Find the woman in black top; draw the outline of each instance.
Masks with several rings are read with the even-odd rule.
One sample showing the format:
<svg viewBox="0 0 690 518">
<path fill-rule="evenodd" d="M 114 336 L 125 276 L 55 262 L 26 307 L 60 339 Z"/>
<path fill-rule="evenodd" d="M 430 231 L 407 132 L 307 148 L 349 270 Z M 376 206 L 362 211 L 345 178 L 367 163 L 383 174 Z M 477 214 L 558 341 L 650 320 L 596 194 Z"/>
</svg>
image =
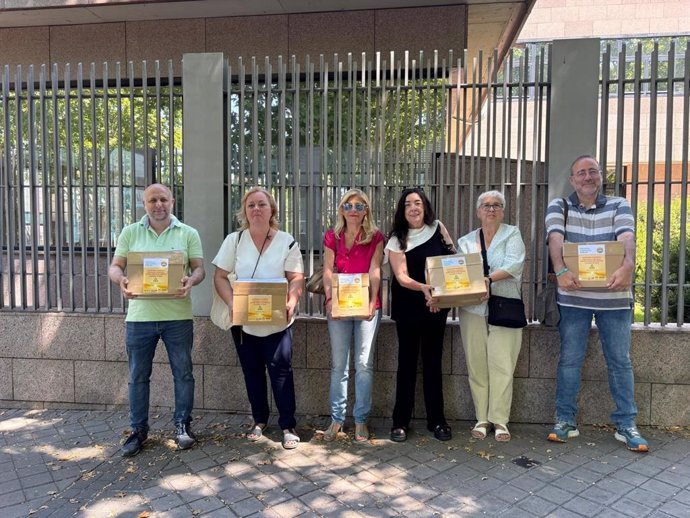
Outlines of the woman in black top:
<svg viewBox="0 0 690 518">
<path fill-rule="evenodd" d="M 451 238 L 442 223 L 436 219 L 430 202 L 421 188 L 404 189 L 398 202 L 389 241 L 386 247 L 393 273 L 391 309 L 398 337 L 398 365 L 396 391 L 396 401 L 393 413 L 393 425 L 390 436 L 392 441 L 405 442 L 414 404 L 417 364 L 420 348 L 422 353 L 424 394 L 428 430 L 433 432 L 436 438 L 443 441 L 451 439 L 451 429 L 446 421 L 444 412 L 441 361 L 448 309 L 439 309 L 432 305 L 432 287 L 425 283 L 425 262 L 427 257 L 450 254 L 454 252 Z"/>
</svg>

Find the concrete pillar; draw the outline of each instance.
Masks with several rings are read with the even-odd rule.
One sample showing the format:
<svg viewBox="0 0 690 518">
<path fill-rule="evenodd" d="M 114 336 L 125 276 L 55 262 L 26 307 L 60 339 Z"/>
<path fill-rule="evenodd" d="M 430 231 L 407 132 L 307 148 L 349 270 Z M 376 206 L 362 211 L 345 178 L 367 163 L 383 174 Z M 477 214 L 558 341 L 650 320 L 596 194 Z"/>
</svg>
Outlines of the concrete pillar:
<svg viewBox="0 0 690 518">
<path fill-rule="evenodd" d="M 204 252 L 206 279 L 202 284 L 195 287 L 192 292 L 193 309 L 195 316 L 209 315 L 211 303 L 213 268 L 211 263 L 224 237 L 224 153 L 225 148 L 223 118 L 224 62 L 223 53 L 183 54 L 183 151 L 184 183 L 184 221 L 199 231 Z"/>
<path fill-rule="evenodd" d="M 570 193 L 571 189 L 568 179 L 570 165 L 575 158 L 584 154 L 596 155 L 597 147 L 597 126 L 599 93 L 600 39 L 555 40 L 552 47 L 551 108 L 549 138 L 549 169 L 548 184 L 549 200 Z"/>
</svg>

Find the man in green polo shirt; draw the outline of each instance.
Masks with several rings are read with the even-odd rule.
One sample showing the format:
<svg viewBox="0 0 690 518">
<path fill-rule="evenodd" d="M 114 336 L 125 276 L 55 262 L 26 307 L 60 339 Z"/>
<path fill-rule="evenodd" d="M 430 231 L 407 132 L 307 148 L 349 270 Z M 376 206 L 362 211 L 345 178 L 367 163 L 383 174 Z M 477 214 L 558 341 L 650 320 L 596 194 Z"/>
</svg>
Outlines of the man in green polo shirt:
<svg viewBox="0 0 690 518">
<path fill-rule="evenodd" d="M 160 184 L 152 184 L 144 190 L 144 202 L 146 214 L 141 220 L 125 227 L 118 238 L 116 250 L 109 271 L 109 276 L 112 282 L 119 285 L 122 292 L 129 302 L 126 320 L 126 345 L 129 367 L 128 391 L 130 408 L 131 432 L 122 448 L 122 456 L 132 456 L 138 454 L 148 435 L 148 424 L 150 380 L 154 355 L 159 339 L 165 343 L 174 380 L 175 405 L 174 416 L 178 449 L 188 449 L 197 441 L 190 427 L 194 393 L 194 383 L 191 354 L 193 339 L 192 305 L 190 295 L 192 287 L 205 279 L 202 248 L 198 232 L 193 228 L 180 222 L 172 213 L 174 199 L 169 188 Z M 180 282 L 175 297 L 164 299 L 140 298 L 129 287 L 129 280 L 125 274 L 128 253 L 133 252 L 167 252 L 171 251 L 183 252 L 186 266 L 184 276 L 180 279 L 169 279 L 170 284 Z"/>
</svg>

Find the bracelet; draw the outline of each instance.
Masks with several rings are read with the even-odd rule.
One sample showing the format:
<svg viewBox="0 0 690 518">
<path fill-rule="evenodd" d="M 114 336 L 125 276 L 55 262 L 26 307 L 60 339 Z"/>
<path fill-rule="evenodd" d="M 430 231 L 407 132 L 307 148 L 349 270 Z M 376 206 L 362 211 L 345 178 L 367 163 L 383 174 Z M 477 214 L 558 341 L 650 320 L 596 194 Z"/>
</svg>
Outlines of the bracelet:
<svg viewBox="0 0 690 518">
<path fill-rule="evenodd" d="M 558 272 L 555 273 L 555 276 L 558 277 L 562 276 L 564 274 L 570 270 L 566 267 L 563 268 L 563 269 Z"/>
</svg>

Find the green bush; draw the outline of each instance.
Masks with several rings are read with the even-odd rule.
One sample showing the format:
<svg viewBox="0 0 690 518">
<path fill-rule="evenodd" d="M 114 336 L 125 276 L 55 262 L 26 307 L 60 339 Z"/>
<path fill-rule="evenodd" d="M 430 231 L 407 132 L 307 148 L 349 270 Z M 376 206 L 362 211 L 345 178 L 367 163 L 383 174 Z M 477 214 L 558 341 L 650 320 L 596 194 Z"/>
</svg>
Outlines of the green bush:
<svg viewBox="0 0 690 518">
<path fill-rule="evenodd" d="M 649 289 L 651 294 L 650 311 L 651 322 L 661 322 L 662 295 L 667 297 L 668 304 L 667 317 L 668 322 L 677 322 L 679 272 L 683 264 L 685 268 L 684 295 L 683 322 L 690 323 L 690 239 L 686 239 L 686 247 L 683 258 L 680 251 L 681 221 L 688 216 L 681 213 L 681 200 L 678 196 L 671 203 L 669 219 L 666 226 L 668 230 L 669 250 L 668 264 L 663 263 L 664 225 L 664 206 L 659 203 L 654 203 L 652 215 L 651 239 L 652 255 L 650 264 L 651 274 Z M 637 285 L 635 292 L 635 321 L 643 320 L 645 304 L 645 289 L 647 266 L 646 257 L 648 231 L 648 206 L 646 202 L 639 202 L 637 209 L 636 235 L 637 255 L 635 281 Z M 667 273 L 667 288 L 662 287 L 662 273 L 665 269 Z"/>
</svg>

